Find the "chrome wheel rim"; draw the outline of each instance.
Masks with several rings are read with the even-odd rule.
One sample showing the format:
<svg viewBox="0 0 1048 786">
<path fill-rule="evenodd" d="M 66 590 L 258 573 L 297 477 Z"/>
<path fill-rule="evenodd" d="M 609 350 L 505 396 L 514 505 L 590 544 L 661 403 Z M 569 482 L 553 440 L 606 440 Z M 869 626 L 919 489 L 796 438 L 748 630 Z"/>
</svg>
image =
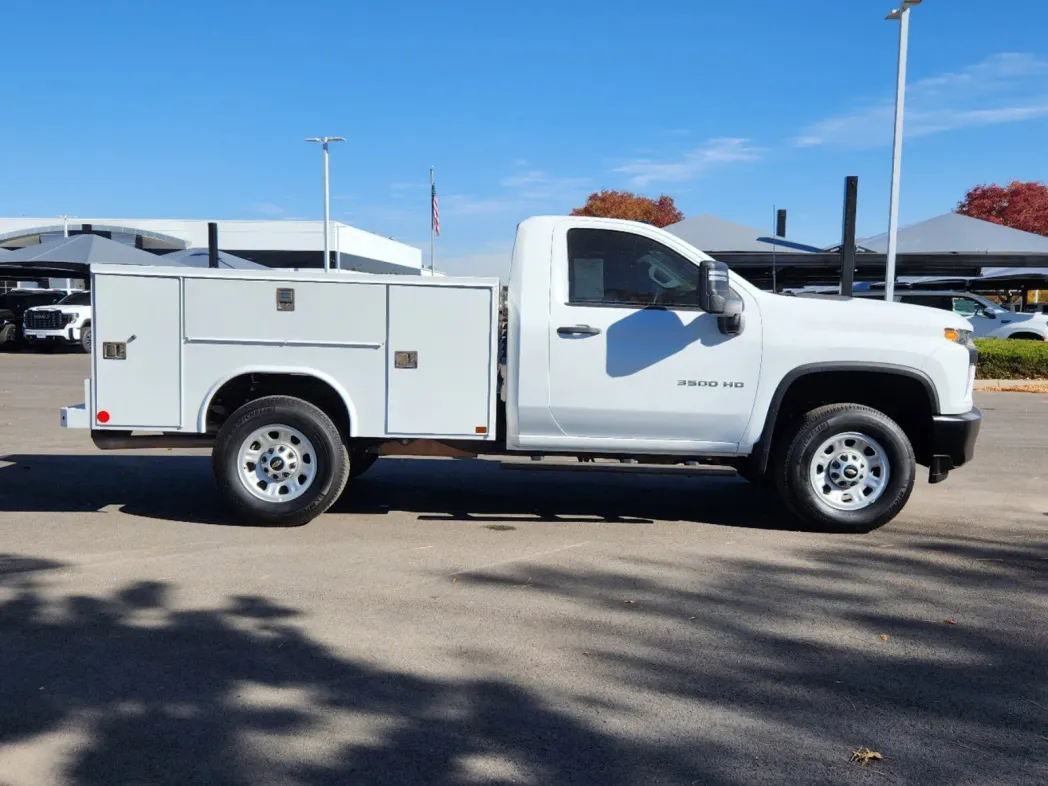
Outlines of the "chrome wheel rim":
<svg viewBox="0 0 1048 786">
<path fill-rule="evenodd" d="M 838 434 L 824 441 L 813 455 L 809 468 L 809 479 L 816 496 L 824 505 L 838 511 L 858 511 L 873 505 L 883 494 L 890 479 L 890 467 L 887 454 L 882 446 L 870 436 L 859 432 L 847 432 Z"/>
<path fill-rule="evenodd" d="M 283 424 L 271 424 L 256 430 L 244 439 L 238 452 L 238 477 L 245 488 L 253 497 L 273 504 L 289 502 L 304 495 L 315 481 L 317 470 L 317 456 L 314 446 L 302 432 Z"/>
</svg>

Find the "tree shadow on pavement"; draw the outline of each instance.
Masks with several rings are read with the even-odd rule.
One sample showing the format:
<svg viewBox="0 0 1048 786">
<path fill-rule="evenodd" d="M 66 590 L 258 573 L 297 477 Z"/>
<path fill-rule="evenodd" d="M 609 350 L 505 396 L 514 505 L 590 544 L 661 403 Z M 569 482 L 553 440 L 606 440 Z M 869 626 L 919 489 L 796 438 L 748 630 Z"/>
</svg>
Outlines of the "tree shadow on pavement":
<svg viewBox="0 0 1048 786">
<path fill-rule="evenodd" d="M 624 683 L 673 705 L 701 709 L 731 738 L 746 741 L 747 756 L 731 755 L 743 772 L 757 762 L 778 768 L 775 776 L 750 769 L 742 783 L 858 783 L 840 768 L 841 754 L 864 745 L 883 753 L 886 759 L 861 773 L 887 775 L 889 782 L 923 784 L 1048 784 L 1048 621 L 1042 600 L 1048 593 L 1048 545 L 1029 536 L 1004 539 L 893 536 L 894 543 L 870 547 L 859 540 L 785 556 L 780 563 L 740 559 L 718 562 L 714 580 L 699 579 L 710 569 L 704 559 L 684 571 L 680 562 L 639 565 L 628 562 L 617 572 L 518 566 L 462 574 L 459 580 L 497 592 L 487 600 L 494 603 L 527 584 L 529 594 L 561 599 L 573 609 L 569 630 L 585 644 L 592 673 L 600 682 Z"/>
<path fill-rule="evenodd" d="M 63 782 L 100 786 L 120 783 L 185 784 L 339 784 L 596 783 L 627 786 L 649 781 L 648 772 L 657 771 L 666 783 L 735 783 L 706 775 L 699 761 L 717 752 L 697 742 L 686 747 L 635 742 L 593 729 L 517 685 L 499 680 L 443 681 L 411 675 L 340 657 L 296 627 L 301 613 L 262 597 L 233 597 L 220 609 L 182 609 L 171 606 L 172 585 L 153 581 L 134 583 L 103 597 L 76 595 L 56 599 L 45 587 L 46 574 L 63 566 L 51 561 L 0 555 L 0 720 L 0 757 L 6 746 L 30 743 L 46 735 L 69 734 L 71 742 L 62 759 L 45 762 L 60 767 Z"/>
<path fill-rule="evenodd" d="M 1043 609 L 1048 551 L 1041 543 L 915 537 L 885 549 L 866 548 L 859 540 L 768 560 L 622 560 L 614 570 L 512 565 L 458 575 L 457 589 L 519 624 L 535 624 L 533 649 L 578 647 L 579 674 L 572 690 L 546 689 L 544 678 L 441 678 L 407 673 L 342 656 L 306 633 L 309 620 L 297 609 L 260 596 L 229 597 L 221 608 L 181 608 L 174 602 L 175 586 L 157 581 L 134 582 L 103 596 L 56 596 L 47 579 L 64 565 L 30 556 L 0 556 L 0 758 L 7 746 L 72 735 L 59 765 L 67 782 L 89 786 L 119 783 L 200 784 L 677 784 L 888 783 L 1011 784 L 1046 782 L 1048 666 Z M 483 639 L 447 657 L 451 673 L 477 673 L 486 658 Z M 847 762 L 850 751 L 865 744 L 886 756 L 865 770 Z"/>
<path fill-rule="evenodd" d="M 571 471 L 505 472 L 492 460 L 383 459 L 363 477 L 352 482 L 331 512 L 376 515 L 400 510 L 418 514 L 421 520 L 497 523 L 558 522 L 608 522 L 649 525 L 657 521 L 688 521 L 757 529 L 792 530 L 802 526 L 779 506 L 774 497 L 735 477 L 716 478 L 648 474 L 636 475 Z M 131 515 L 194 523 L 233 524 L 215 489 L 207 456 L 138 454 L 66 455 L 9 455 L 0 459 L 0 510 L 89 512 L 114 504 Z"/>
</svg>

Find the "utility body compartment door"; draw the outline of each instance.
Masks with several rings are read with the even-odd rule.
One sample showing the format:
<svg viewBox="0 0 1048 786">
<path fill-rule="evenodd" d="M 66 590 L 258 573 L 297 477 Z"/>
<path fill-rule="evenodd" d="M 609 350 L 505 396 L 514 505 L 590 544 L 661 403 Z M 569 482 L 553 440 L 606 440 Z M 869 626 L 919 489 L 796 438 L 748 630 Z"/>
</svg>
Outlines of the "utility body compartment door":
<svg viewBox="0 0 1048 786">
<path fill-rule="evenodd" d="M 95 382 L 94 411 L 90 415 L 94 428 L 107 428 L 153 430 L 173 430 L 181 427 L 181 284 L 178 278 L 113 274 L 93 275 L 92 291 L 94 315 L 92 356 Z M 98 423 L 95 419 L 99 411 L 107 411 L 109 418 L 105 424 Z"/>
<path fill-rule="evenodd" d="M 495 438 L 494 403 L 496 352 L 497 297 L 492 287 L 390 285 L 389 289 L 386 430 L 389 435 L 418 436 L 442 436 L 479 439 Z"/>
</svg>

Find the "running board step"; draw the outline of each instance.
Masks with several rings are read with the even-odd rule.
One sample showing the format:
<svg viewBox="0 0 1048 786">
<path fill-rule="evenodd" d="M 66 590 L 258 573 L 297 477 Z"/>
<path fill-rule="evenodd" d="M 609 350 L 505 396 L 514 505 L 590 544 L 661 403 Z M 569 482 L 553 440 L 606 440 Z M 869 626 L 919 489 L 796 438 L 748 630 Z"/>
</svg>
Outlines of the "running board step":
<svg viewBox="0 0 1048 786">
<path fill-rule="evenodd" d="M 683 465 L 635 464 L 584 462 L 573 463 L 550 461 L 501 461 L 500 468 L 507 471 L 542 472 L 588 472 L 622 474 L 641 474 L 664 475 L 732 477 L 737 475 L 736 469 L 727 466 L 713 465 L 687 466 Z"/>
</svg>

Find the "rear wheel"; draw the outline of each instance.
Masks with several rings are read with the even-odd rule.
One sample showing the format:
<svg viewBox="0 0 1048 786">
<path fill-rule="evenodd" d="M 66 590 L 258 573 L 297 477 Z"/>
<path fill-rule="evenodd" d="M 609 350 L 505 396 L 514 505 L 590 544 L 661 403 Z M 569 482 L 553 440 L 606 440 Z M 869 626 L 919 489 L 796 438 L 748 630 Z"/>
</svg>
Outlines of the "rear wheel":
<svg viewBox="0 0 1048 786">
<path fill-rule="evenodd" d="M 81 329 L 80 347 L 84 353 L 90 354 L 92 349 L 92 329 L 90 325 L 88 325 Z"/>
<path fill-rule="evenodd" d="M 821 407 L 807 414 L 779 451 L 775 471 L 777 489 L 789 508 L 802 520 L 823 529 L 847 532 L 866 532 L 888 523 L 901 511 L 912 491 L 916 473 L 916 462 L 911 444 L 899 425 L 879 411 L 852 403 Z"/>
<path fill-rule="evenodd" d="M 218 433 L 213 453 L 213 468 L 219 490 L 236 513 L 249 523 L 276 526 L 299 526 L 322 514 L 335 502 L 345 486 L 350 474 L 349 456 L 338 429 L 324 412 L 312 404 L 292 397 L 272 396 L 249 402 L 233 413 Z"/>
</svg>

